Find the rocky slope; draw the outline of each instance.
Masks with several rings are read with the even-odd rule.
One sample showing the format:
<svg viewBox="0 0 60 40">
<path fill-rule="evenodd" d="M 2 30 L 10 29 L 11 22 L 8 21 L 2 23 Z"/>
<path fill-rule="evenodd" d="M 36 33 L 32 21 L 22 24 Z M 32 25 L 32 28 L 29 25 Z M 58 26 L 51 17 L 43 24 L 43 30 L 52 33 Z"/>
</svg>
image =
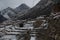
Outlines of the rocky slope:
<svg viewBox="0 0 60 40">
<path fill-rule="evenodd" d="M 45 0 L 41 0 L 37 5 L 30 9 L 26 11 L 28 12 L 24 12 L 24 14 L 20 15 L 18 13 L 17 18 L 17 19 L 21 19 L 19 20 L 26 19 L 30 19 L 31 18 L 32 19 L 40 16 L 41 15 L 49 15 L 51 12 L 51 10 L 53 3 L 52 1 Z"/>
</svg>

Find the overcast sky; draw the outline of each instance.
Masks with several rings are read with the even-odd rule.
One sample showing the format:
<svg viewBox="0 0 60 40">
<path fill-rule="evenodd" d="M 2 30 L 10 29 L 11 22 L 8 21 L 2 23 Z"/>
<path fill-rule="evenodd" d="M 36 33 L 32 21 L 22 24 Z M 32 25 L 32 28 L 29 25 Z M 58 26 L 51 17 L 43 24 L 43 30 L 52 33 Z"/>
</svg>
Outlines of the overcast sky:
<svg viewBox="0 0 60 40">
<path fill-rule="evenodd" d="M 0 10 L 4 9 L 8 7 L 15 8 L 23 3 L 27 4 L 29 7 L 32 7 L 37 4 L 40 0 L 0 0 Z"/>
</svg>

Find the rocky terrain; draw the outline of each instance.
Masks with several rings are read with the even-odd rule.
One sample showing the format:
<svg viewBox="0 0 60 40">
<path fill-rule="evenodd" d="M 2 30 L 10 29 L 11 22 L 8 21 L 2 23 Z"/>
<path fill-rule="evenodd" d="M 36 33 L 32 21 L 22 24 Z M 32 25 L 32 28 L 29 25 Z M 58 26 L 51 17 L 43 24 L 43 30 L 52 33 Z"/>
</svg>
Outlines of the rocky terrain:
<svg viewBox="0 0 60 40">
<path fill-rule="evenodd" d="M 0 21 L 0 40 L 60 40 L 60 11 L 58 11 L 60 6 L 55 6 L 60 4 L 58 3 L 60 2 L 55 3 L 57 2 L 53 2 L 56 0 L 50 1 L 52 0 L 41 0 L 37 5 L 32 8 L 30 8 L 24 4 L 22 4 L 23 8 L 24 9 L 20 8 L 22 7 L 20 6 L 16 8 L 17 10 L 16 12 L 16 10 L 9 7 L 5 9 L 0 12 L 0 18 L 1 16 Z M 20 12 L 17 12 L 18 11 Z"/>
</svg>

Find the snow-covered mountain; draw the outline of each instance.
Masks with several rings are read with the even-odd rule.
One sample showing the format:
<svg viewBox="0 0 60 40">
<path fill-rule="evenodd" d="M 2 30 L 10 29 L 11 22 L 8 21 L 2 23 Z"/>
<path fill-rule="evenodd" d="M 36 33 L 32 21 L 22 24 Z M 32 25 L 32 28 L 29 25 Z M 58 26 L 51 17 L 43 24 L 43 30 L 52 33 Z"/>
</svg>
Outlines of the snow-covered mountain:
<svg viewBox="0 0 60 40">
<path fill-rule="evenodd" d="M 13 9 L 9 7 L 5 9 L 2 10 L 0 14 L 7 19 L 11 20 L 15 20 L 15 17 L 18 12 L 19 15 L 19 13 L 23 11 L 23 12 L 28 9 L 30 8 L 25 4 L 21 4 L 21 5 L 14 9 Z"/>
<path fill-rule="evenodd" d="M 1 15 L 8 19 L 13 19 L 16 14 L 16 12 L 11 8 L 9 7 L 1 11 Z"/>
</svg>

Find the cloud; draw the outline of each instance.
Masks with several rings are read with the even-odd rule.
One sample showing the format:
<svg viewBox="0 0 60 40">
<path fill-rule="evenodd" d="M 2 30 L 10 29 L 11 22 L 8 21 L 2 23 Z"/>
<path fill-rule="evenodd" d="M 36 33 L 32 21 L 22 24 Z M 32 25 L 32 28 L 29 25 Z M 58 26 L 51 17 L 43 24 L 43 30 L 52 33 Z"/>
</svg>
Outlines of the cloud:
<svg viewBox="0 0 60 40">
<path fill-rule="evenodd" d="M 5 4 L 3 5 L 7 5 L 5 6 L 14 8 L 22 3 L 22 0 L 21 1 L 19 0 L 2 0 L 1 2 Z"/>
<path fill-rule="evenodd" d="M 1 10 L 7 7 L 6 5 L 3 5 L 5 4 L 0 1 L 0 10 Z"/>
</svg>

